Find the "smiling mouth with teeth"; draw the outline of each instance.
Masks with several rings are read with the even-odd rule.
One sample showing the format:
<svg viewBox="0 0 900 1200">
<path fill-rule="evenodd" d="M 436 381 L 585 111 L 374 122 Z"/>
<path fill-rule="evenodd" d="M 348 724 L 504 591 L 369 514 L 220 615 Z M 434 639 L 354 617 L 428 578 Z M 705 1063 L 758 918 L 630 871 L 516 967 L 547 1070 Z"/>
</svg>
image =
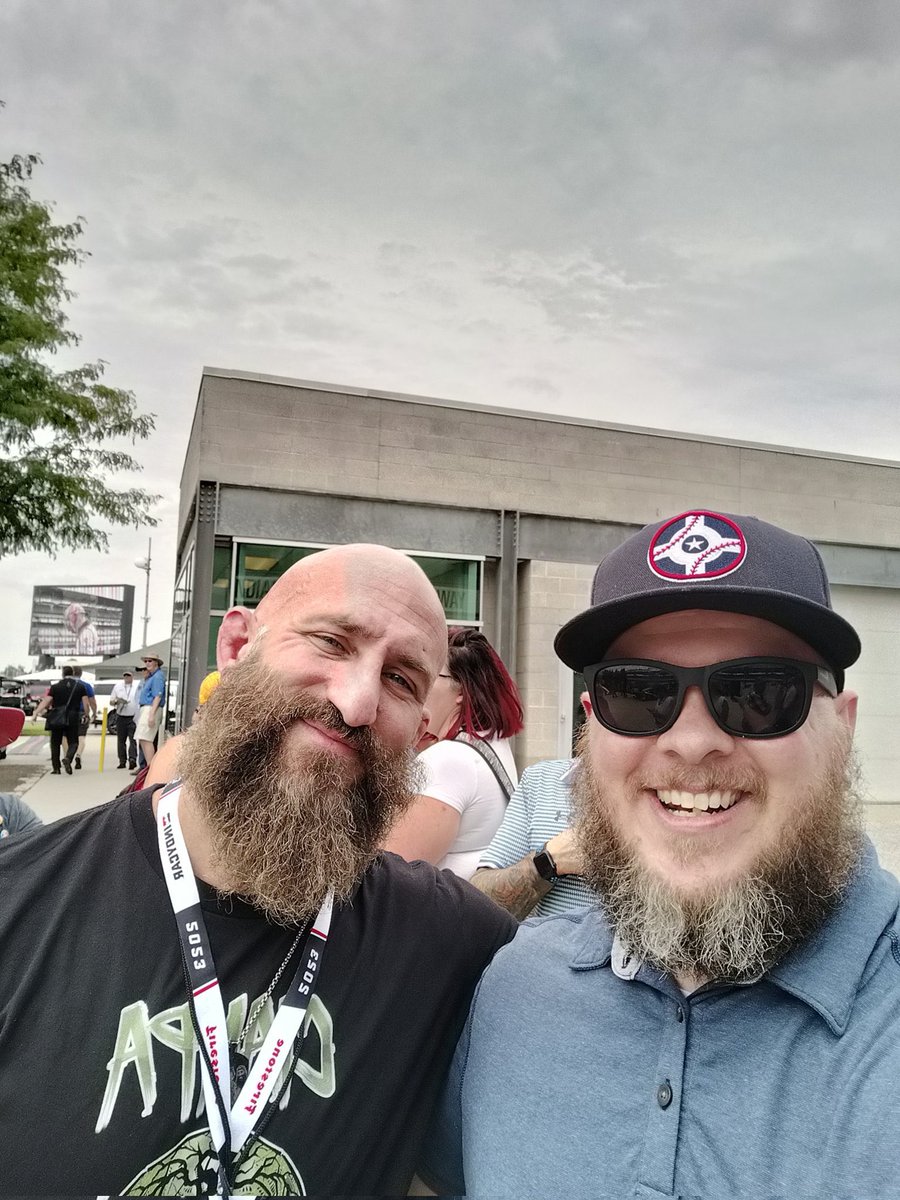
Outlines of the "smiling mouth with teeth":
<svg viewBox="0 0 900 1200">
<path fill-rule="evenodd" d="M 718 791 L 695 793 L 685 791 L 665 790 L 658 790 L 656 794 L 659 801 L 668 812 L 691 814 L 699 812 L 716 812 L 728 810 L 740 799 L 743 793 L 738 791 Z"/>
</svg>

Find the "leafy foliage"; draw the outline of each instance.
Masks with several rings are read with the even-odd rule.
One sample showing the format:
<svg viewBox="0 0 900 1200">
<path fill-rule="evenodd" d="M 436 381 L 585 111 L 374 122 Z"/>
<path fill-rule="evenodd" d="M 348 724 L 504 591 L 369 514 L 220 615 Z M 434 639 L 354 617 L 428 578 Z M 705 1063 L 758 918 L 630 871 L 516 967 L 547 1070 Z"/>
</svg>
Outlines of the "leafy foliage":
<svg viewBox="0 0 900 1200">
<path fill-rule="evenodd" d="M 38 157 L 17 155 L 0 165 L 0 557 L 26 550 L 57 551 L 60 547 L 106 549 L 108 534 L 93 523 L 99 518 L 113 525 L 157 524 L 148 507 L 159 498 L 137 488 L 118 490 L 107 481 L 114 472 L 140 470 L 140 465 L 130 454 L 104 444 L 119 438 L 146 439 L 155 427 L 152 415 L 139 413 L 133 393 L 104 385 L 101 381 L 106 364 L 102 360 L 69 370 L 54 371 L 46 359 L 62 348 L 78 344 L 79 338 L 69 328 L 63 305 L 73 297 L 65 284 L 64 268 L 80 265 L 86 254 L 75 244 L 83 231 L 83 219 L 56 225 L 47 206 L 32 199 L 27 185 Z"/>
</svg>

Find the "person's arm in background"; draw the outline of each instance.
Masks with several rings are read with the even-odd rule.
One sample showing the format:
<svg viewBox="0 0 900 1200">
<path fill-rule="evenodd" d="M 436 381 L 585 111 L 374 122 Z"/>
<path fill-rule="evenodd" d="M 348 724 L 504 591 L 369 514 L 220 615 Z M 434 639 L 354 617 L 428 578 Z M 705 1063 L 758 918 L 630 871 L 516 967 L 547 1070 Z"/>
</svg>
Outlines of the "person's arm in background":
<svg viewBox="0 0 900 1200">
<path fill-rule="evenodd" d="M 151 702 L 151 716 L 153 716 L 161 704 L 165 689 L 165 683 L 161 670 L 157 670 L 152 678 L 159 681 L 153 684 L 153 694 Z"/>
<path fill-rule="evenodd" d="M 461 815 L 459 811 L 442 801 L 428 795 L 418 794 L 409 808 L 391 830 L 384 844 L 384 849 L 398 855 L 407 861 L 424 860 L 435 865 L 443 859 L 453 844 L 458 833 Z"/>
<path fill-rule="evenodd" d="M 462 814 L 478 793 L 478 754 L 462 743 L 444 740 L 422 751 L 417 760 L 422 773 L 421 792 L 389 832 L 383 848 L 399 855 L 408 861 L 425 860 L 436 866 L 451 849 L 457 837 Z"/>
<path fill-rule="evenodd" d="M 17 795 L 13 793 L 1 793 L 0 798 L 0 838 L 38 828 L 43 824 L 41 820 L 33 810 Z"/>
<path fill-rule="evenodd" d="M 529 850 L 522 858 L 504 868 L 479 867 L 470 880 L 473 885 L 520 920 L 524 920 L 542 898 L 548 894 L 554 884 L 539 875 L 534 864 L 535 853 Z M 572 829 L 568 828 L 548 840 L 545 846 L 554 861 L 559 875 L 576 875 L 582 872 L 582 860 Z"/>
<path fill-rule="evenodd" d="M 546 795 L 546 789 L 566 789 L 564 808 L 552 808 L 562 827 L 548 840 L 547 847 L 560 875 L 580 874 L 582 865 L 572 832 L 562 824 L 569 812 L 565 763 L 542 763 L 526 768 L 511 798 L 503 821 L 470 881 L 477 888 L 520 920 L 524 920 L 555 885 L 539 876 L 534 864 L 534 854 L 539 847 L 533 832 L 540 795 Z"/>
</svg>

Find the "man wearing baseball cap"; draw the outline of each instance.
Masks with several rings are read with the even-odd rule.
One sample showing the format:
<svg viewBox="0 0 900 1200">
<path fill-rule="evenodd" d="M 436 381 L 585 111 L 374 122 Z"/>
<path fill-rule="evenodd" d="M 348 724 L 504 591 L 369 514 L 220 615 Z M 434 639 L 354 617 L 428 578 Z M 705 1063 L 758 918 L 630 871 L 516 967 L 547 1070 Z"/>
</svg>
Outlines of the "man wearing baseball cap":
<svg viewBox="0 0 900 1200">
<path fill-rule="evenodd" d="M 857 633 L 833 610 L 822 558 L 809 541 L 755 518 L 696 510 L 649 525 L 607 556 L 595 573 L 590 607 L 560 630 L 554 647 L 565 664 L 584 675 L 589 717 L 580 739 L 574 794 L 584 873 L 601 901 L 597 909 L 527 923 L 483 975 L 455 1061 L 424 1174 L 445 1189 L 474 1196 L 896 1197 L 900 1149 L 894 1117 L 900 1064 L 900 885 L 879 866 L 863 830 L 851 752 L 857 697 L 844 688 L 844 672 L 861 652 Z"/>
</svg>

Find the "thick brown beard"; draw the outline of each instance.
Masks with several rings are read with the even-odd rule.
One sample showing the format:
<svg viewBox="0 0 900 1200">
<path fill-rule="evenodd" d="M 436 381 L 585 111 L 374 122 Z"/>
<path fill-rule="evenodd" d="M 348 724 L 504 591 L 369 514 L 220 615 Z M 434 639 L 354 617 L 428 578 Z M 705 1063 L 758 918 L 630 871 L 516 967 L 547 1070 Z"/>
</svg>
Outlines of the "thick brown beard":
<svg viewBox="0 0 900 1200">
<path fill-rule="evenodd" d="M 578 748 L 580 767 L 573 785 L 578 838 L 583 852 L 585 878 L 598 894 L 609 921 L 631 954 L 668 974 L 710 980 L 741 982 L 759 978 L 817 930 L 840 900 L 862 853 L 863 826 L 856 763 L 847 746 L 840 746 L 818 780 L 796 798 L 796 820 L 779 844 L 760 856 L 753 868 L 737 880 L 699 893 L 686 894 L 643 865 L 633 845 L 615 827 L 583 733 Z M 764 801 L 765 780 L 723 769 L 682 774 L 666 782 L 674 789 L 754 791 Z M 674 847 L 687 861 L 692 842 Z"/>
<path fill-rule="evenodd" d="M 373 858 L 387 831 L 415 795 L 413 760 L 410 751 L 389 751 L 368 728 L 350 729 L 330 702 L 286 690 L 278 675 L 252 654 L 223 673 L 222 681 L 203 709 L 203 718 L 187 733 L 179 761 L 181 777 L 211 840 L 214 867 L 230 892 L 246 898 L 276 923 L 300 924 L 315 913 L 330 886 L 339 901 L 348 897 Z M 287 754 L 286 732 L 304 718 L 340 733 L 358 752 L 354 759 L 322 750 Z"/>
</svg>

